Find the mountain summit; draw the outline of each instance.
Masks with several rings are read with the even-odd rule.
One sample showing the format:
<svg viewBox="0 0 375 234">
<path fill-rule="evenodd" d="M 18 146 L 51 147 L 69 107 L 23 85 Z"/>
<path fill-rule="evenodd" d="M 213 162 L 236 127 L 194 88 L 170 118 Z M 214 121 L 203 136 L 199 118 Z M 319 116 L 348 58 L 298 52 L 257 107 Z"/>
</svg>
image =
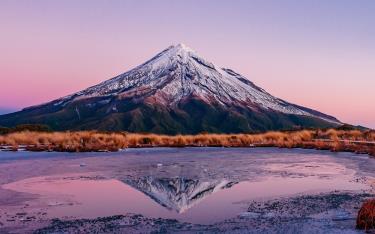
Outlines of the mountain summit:
<svg viewBox="0 0 375 234">
<path fill-rule="evenodd" d="M 41 105 L 26 108 L 19 112 L 0 116 L 0 125 L 9 126 L 24 123 L 39 123 L 46 124 L 57 130 L 95 129 L 102 130 L 124 130 L 134 132 L 149 132 L 173 134 L 181 133 L 216 132 L 245 132 L 296 128 L 301 127 L 324 127 L 335 126 L 341 123 L 336 118 L 304 107 L 289 103 L 271 95 L 246 78 L 230 69 L 221 68 L 199 56 L 196 52 L 183 44 L 178 44 L 167 48 L 143 64 L 131 70 L 104 82 L 81 91 Z"/>
</svg>

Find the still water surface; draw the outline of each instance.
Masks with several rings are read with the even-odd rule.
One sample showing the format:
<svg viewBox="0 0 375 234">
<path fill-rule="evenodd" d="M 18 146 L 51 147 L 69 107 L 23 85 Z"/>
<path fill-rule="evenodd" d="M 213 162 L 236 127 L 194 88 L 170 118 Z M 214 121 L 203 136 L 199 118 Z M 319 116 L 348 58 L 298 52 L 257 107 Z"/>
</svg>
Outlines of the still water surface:
<svg viewBox="0 0 375 234">
<path fill-rule="evenodd" d="M 38 194 L 42 197 L 41 202 L 48 207 L 48 214 L 52 217 L 68 217 L 91 218 L 129 213 L 140 214 L 148 217 L 176 219 L 185 222 L 205 224 L 211 224 L 238 216 L 247 211 L 248 204 L 253 200 L 262 200 L 289 196 L 299 194 L 313 194 L 341 190 L 357 191 L 369 189 L 369 185 L 358 181 L 356 171 L 334 160 L 330 160 L 322 162 L 316 161 L 313 156 L 311 161 L 307 160 L 300 162 L 292 163 L 276 162 L 272 162 L 259 165 L 265 173 L 260 173 L 258 177 L 253 175 L 250 179 L 245 176 L 243 180 L 226 177 L 194 176 L 187 178 L 178 173 L 167 173 L 172 167 L 157 165 L 151 170 L 163 170 L 164 174 L 150 173 L 150 169 L 135 176 L 121 178 L 100 178 L 92 179 L 88 176 L 83 177 L 78 174 L 70 175 L 68 174 L 30 178 L 5 185 L 4 188 L 22 192 Z M 207 166 L 205 170 L 212 170 Z"/>
</svg>

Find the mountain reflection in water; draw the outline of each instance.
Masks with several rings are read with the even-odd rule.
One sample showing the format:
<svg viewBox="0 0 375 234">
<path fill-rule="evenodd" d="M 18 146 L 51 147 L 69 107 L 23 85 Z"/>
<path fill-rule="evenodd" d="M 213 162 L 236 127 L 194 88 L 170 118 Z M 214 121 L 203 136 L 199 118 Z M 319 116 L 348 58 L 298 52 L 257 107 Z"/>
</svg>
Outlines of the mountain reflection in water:
<svg viewBox="0 0 375 234">
<path fill-rule="evenodd" d="M 125 183 L 142 192 L 161 205 L 171 210 L 182 213 L 201 201 L 206 197 L 223 189 L 231 187 L 238 182 L 229 181 L 225 179 L 219 180 L 202 181 L 197 179 L 191 179 L 178 177 L 170 178 L 156 178 L 151 176 L 147 176 L 136 180 L 124 180 Z"/>
</svg>

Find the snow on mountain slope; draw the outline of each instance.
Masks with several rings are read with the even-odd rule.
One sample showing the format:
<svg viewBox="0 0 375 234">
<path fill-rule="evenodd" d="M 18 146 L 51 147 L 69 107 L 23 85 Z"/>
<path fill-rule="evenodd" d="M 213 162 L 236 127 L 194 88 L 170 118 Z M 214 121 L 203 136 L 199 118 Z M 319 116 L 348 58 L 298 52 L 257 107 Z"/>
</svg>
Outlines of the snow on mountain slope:
<svg viewBox="0 0 375 234">
<path fill-rule="evenodd" d="M 172 46 L 161 52 L 145 63 L 129 71 L 111 79 L 77 93 L 64 97 L 53 102 L 55 106 L 64 105 L 76 100 L 87 98 L 109 96 L 118 96 L 119 98 L 134 97 L 145 99 L 151 96 L 155 98 L 156 102 L 172 107 L 188 97 L 194 96 L 198 97 L 208 103 L 215 102 L 225 106 L 236 104 L 252 109 L 261 108 L 288 114 L 300 115 L 318 117 L 325 120 L 333 122 L 337 121 L 321 116 L 316 115 L 308 110 L 286 102 L 271 95 L 251 82 L 251 81 L 230 69 L 221 68 L 199 56 L 197 53 L 183 44 Z"/>
</svg>

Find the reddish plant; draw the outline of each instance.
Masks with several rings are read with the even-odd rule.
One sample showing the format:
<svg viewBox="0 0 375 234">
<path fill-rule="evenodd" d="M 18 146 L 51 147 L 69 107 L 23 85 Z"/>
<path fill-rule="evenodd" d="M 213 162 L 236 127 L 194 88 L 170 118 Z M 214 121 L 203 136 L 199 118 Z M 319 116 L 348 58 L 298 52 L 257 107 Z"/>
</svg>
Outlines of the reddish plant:
<svg viewBox="0 0 375 234">
<path fill-rule="evenodd" d="M 371 229 L 375 229 L 375 199 L 371 199 L 373 200 L 369 200 L 364 203 L 358 213 L 356 225 L 356 228 L 359 229 L 365 230 L 367 231 Z"/>
</svg>

